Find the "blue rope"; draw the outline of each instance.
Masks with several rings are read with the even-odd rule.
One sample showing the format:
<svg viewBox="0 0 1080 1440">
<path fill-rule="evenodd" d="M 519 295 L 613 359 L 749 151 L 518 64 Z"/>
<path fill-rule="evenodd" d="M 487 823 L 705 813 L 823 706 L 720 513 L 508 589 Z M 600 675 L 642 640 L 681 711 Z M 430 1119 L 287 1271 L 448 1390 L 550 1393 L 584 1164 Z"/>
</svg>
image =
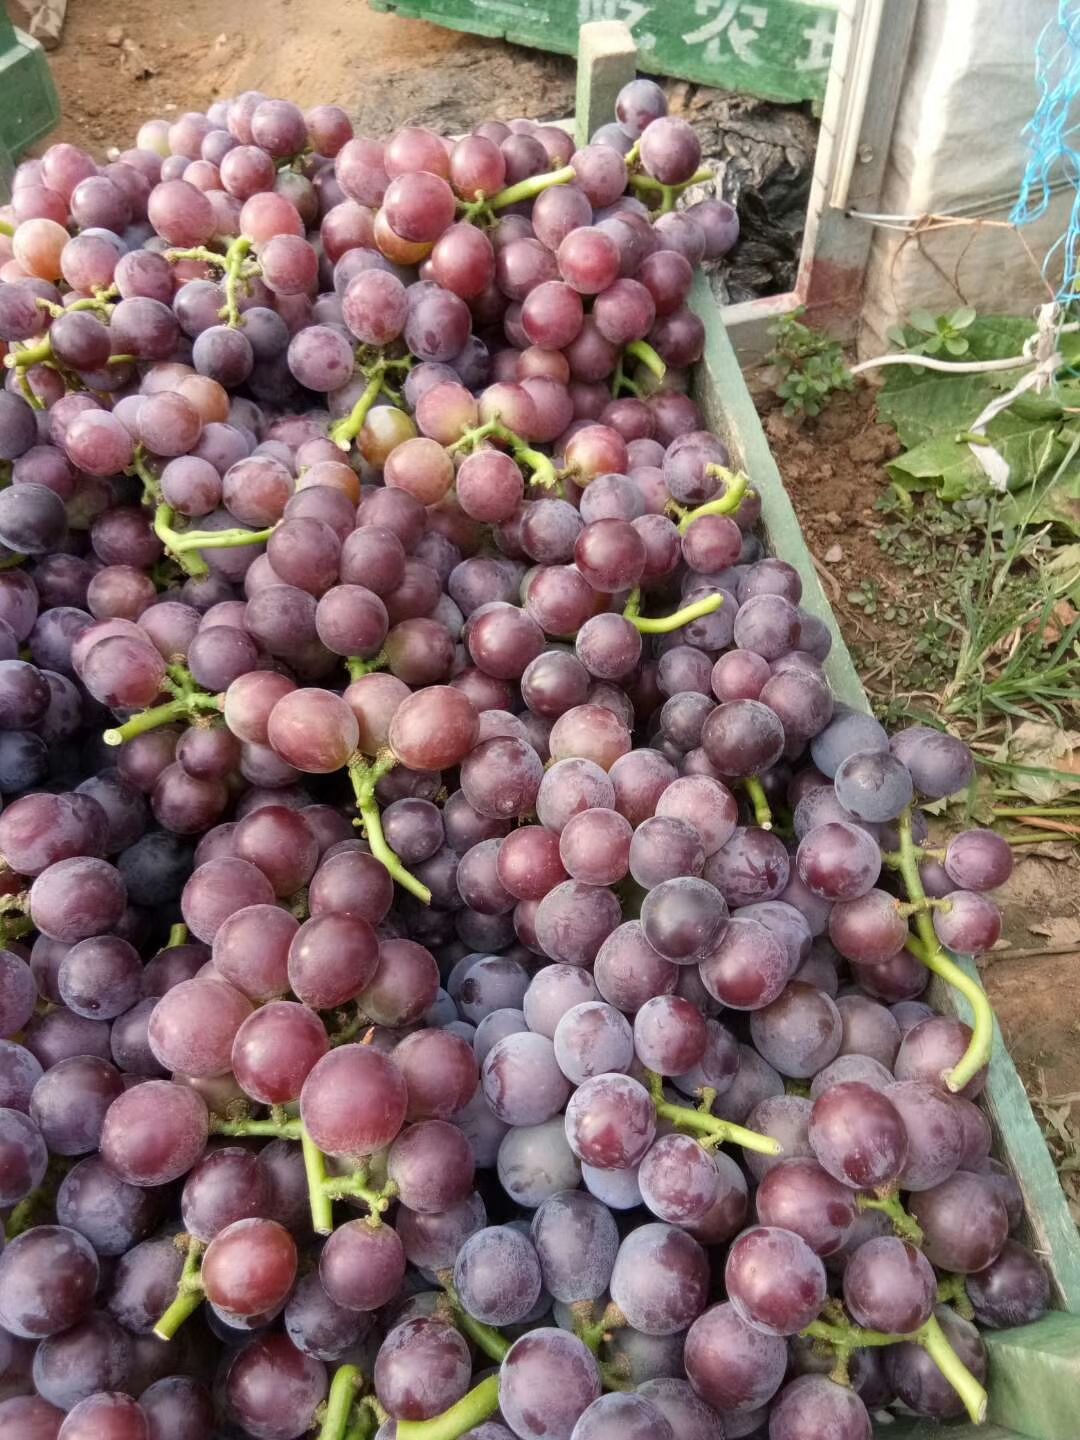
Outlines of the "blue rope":
<svg viewBox="0 0 1080 1440">
<path fill-rule="evenodd" d="M 1080 275 L 1080 123 L 1072 117 L 1073 104 L 1080 92 L 1080 0 L 1059 0 L 1057 17 L 1046 24 L 1036 47 L 1036 78 L 1041 98 L 1024 132 L 1027 141 L 1028 159 L 1018 198 L 1010 217 L 1014 224 L 1025 225 L 1044 215 L 1050 203 L 1052 178 L 1062 172 L 1075 192 L 1067 231 L 1049 250 L 1043 265 L 1043 272 L 1060 263 L 1064 272 L 1056 297 L 1062 303 L 1076 300 Z"/>
</svg>

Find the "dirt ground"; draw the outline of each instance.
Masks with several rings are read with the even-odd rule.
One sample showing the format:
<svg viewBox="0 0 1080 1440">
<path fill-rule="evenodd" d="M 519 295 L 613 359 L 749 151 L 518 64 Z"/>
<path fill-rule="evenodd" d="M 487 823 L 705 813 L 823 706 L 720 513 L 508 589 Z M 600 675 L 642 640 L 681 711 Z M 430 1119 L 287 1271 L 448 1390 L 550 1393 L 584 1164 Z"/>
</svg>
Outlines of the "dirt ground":
<svg viewBox="0 0 1080 1440">
<path fill-rule="evenodd" d="M 552 118 L 572 109 L 573 62 L 371 11 L 365 0 L 239 0 L 231 6 L 216 0 L 188 0 L 175 8 L 155 0 L 70 0 L 62 43 L 49 57 L 64 113 L 56 136 L 100 153 L 109 145 L 128 147 L 143 119 L 205 108 L 213 99 L 251 89 L 287 97 L 304 106 L 334 102 L 346 107 L 360 128 L 379 134 L 405 123 L 427 123 L 443 128 L 464 127 L 474 116 Z"/>
<path fill-rule="evenodd" d="M 485 117 L 557 117 L 572 109 L 573 62 L 372 12 L 364 0 L 332 5 L 325 0 L 240 0 L 230 7 L 217 0 L 187 0 L 175 9 L 152 0 L 70 0 L 62 46 L 50 56 L 64 115 L 57 135 L 102 155 L 109 146 L 127 147 L 144 118 L 173 115 L 250 87 L 303 103 L 340 102 L 362 128 L 378 134 L 410 121 L 450 131 Z M 1002 947 L 987 958 L 983 974 L 1011 1051 L 1034 1097 L 1080 1093 L 1080 871 L 1066 846 L 1023 850 L 1006 898 L 1007 930 Z M 765 403 L 765 427 L 848 641 L 858 647 L 882 638 L 876 624 L 845 598 L 866 576 L 881 577 L 891 570 L 873 535 L 881 520 L 873 506 L 887 482 L 881 465 L 899 449 L 894 432 L 875 423 L 872 392 L 862 389 L 839 400 L 817 420 L 796 425 Z"/>
</svg>

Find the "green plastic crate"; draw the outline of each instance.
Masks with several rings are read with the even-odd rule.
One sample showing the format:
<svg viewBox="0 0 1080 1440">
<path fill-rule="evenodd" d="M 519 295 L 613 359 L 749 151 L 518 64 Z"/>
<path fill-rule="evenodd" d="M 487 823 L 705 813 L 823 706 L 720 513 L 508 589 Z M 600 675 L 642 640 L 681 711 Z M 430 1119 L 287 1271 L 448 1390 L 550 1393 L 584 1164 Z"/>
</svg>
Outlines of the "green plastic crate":
<svg viewBox="0 0 1080 1440">
<path fill-rule="evenodd" d="M 0 193 L 10 184 L 11 162 L 17 159 L 25 150 L 52 130 L 60 120 L 59 101 L 44 51 L 38 42 L 13 26 L 0 9 Z"/>
<path fill-rule="evenodd" d="M 664 74 L 782 102 L 821 101 L 828 78 L 839 0 L 670 0 L 370 0 L 373 8 L 463 31 L 575 56 L 581 23 L 618 20 L 629 27 L 641 56 L 641 68 L 652 74 Z"/>
</svg>

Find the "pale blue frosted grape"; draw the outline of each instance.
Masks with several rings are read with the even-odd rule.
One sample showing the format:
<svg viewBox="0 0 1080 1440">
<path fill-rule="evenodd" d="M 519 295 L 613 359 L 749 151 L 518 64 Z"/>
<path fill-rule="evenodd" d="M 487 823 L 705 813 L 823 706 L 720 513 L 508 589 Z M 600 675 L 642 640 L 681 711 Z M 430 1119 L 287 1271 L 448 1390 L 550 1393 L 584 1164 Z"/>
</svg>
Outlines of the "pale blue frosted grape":
<svg viewBox="0 0 1080 1440">
<path fill-rule="evenodd" d="M 560 1192 L 546 1199 L 538 1208 L 532 1220 L 531 1235 L 540 1264 L 544 1286 L 555 1299 L 565 1303 L 598 1299 L 607 1288 L 619 1245 L 618 1231 L 608 1206 L 595 1197 L 579 1190 Z"/>
</svg>

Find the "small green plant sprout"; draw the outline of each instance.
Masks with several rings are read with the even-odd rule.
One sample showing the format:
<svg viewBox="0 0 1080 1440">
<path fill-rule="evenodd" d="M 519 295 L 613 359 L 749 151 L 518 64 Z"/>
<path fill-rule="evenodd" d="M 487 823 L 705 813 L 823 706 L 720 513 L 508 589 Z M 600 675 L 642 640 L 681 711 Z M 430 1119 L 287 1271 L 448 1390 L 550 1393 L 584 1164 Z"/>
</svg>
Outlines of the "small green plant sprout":
<svg viewBox="0 0 1080 1440">
<path fill-rule="evenodd" d="M 968 354 L 970 349 L 969 337 L 965 333 L 977 319 L 976 311 L 970 307 L 961 307 L 948 314 L 935 317 L 922 310 L 912 312 L 909 326 L 895 326 L 888 329 L 887 336 L 894 344 L 912 354 L 941 355 L 958 359 Z"/>
<path fill-rule="evenodd" d="M 768 329 L 775 346 L 764 358 L 765 364 L 772 367 L 774 376 L 773 387 L 777 396 L 785 402 L 783 408 L 785 414 L 815 416 L 821 413 L 835 392 L 853 389 L 854 382 L 838 342 L 802 323 L 803 307 L 778 318 Z"/>
</svg>

